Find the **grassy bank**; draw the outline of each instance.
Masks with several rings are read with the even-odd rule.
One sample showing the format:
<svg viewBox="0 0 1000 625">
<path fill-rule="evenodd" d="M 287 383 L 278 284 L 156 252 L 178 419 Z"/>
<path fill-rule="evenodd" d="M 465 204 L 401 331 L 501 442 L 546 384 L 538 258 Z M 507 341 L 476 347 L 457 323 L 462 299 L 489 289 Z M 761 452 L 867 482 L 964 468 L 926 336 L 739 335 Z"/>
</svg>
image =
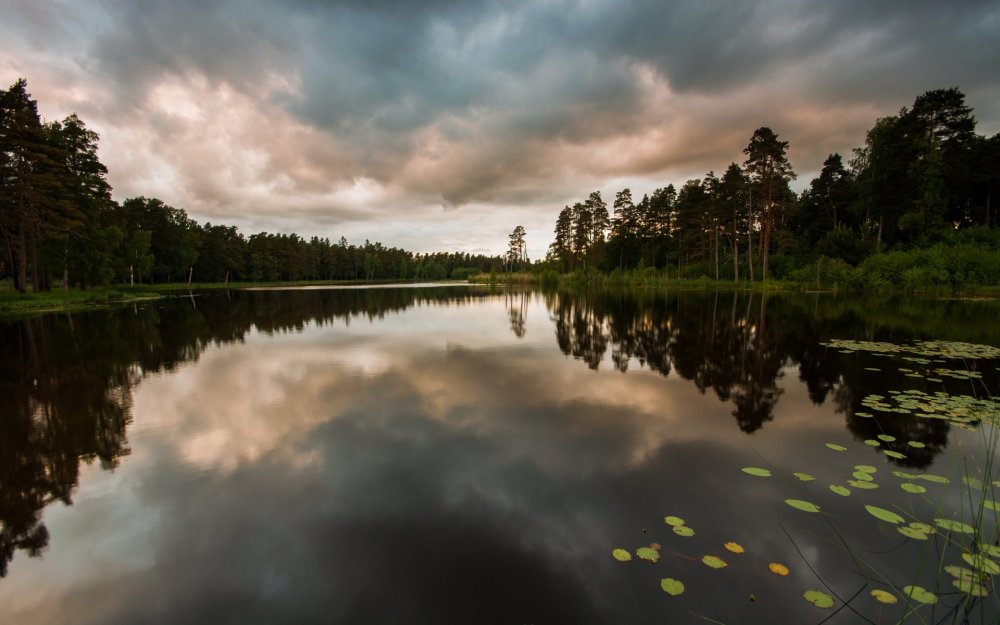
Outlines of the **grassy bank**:
<svg viewBox="0 0 1000 625">
<path fill-rule="evenodd" d="M 46 312 L 72 310 L 91 308 L 134 301 L 156 299 L 160 295 L 153 293 L 131 292 L 126 290 L 107 288 L 97 288 L 85 290 L 73 289 L 67 291 L 57 290 L 37 293 L 33 292 L 19 293 L 11 289 L 0 288 L 0 316 L 16 316 Z"/>
</svg>

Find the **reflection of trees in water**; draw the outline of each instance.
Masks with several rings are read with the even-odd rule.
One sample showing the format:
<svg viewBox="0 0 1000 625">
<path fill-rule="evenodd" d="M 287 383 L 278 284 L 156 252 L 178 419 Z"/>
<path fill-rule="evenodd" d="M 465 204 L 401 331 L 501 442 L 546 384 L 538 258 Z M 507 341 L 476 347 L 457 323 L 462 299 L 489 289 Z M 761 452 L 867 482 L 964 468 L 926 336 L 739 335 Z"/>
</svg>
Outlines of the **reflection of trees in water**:
<svg viewBox="0 0 1000 625">
<path fill-rule="evenodd" d="M 310 322 L 321 326 L 338 320 L 347 323 L 360 317 L 374 320 L 416 305 L 462 306 L 486 295 L 436 289 L 370 289 L 350 290 L 215 293 L 204 297 L 181 298 L 158 305 L 131 306 L 77 315 L 53 315 L 0 323 L 0 542 L 0 577 L 4 577 L 17 549 L 36 556 L 48 545 L 49 533 L 41 519 L 43 507 L 55 501 L 72 504 L 72 493 L 79 480 L 81 461 L 113 469 L 129 451 L 125 429 L 131 422 L 131 392 L 146 373 L 171 370 L 181 363 L 197 359 L 208 345 L 241 341 L 253 328 L 266 333 L 301 331 Z"/>
<path fill-rule="evenodd" d="M 848 428 L 860 441 L 884 433 L 894 435 L 898 441 L 886 446 L 908 456 L 897 464 L 925 468 L 947 443 L 948 422 L 900 416 L 868 419 L 855 416 L 865 395 L 929 384 L 906 377 L 900 372 L 867 372 L 872 357 L 841 354 L 820 344 L 834 336 L 898 341 L 884 305 L 873 307 L 880 312 L 878 325 L 860 316 L 857 301 L 833 316 L 827 302 L 816 296 L 767 296 L 745 292 L 711 293 L 636 291 L 622 289 L 581 295 L 567 292 L 549 294 L 546 301 L 555 326 L 558 348 L 596 370 L 610 347 L 613 367 L 626 373 L 632 360 L 665 376 L 672 371 L 693 382 L 702 393 L 710 389 L 723 401 L 731 401 L 738 426 L 745 432 L 754 432 L 773 419 L 775 407 L 783 392 L 777 385 L 786 367 L 794 364 L 812 402 L 821 406 L 832 395 L 835 410 L 846 414 Z M 912 314 L 901 321 L 906 338 L 920 338 L 913 326 Z M 922 442 L 927 446 L 919 450 L 906 445 L 909 440 Z"/>
<path fill-rule="evenodd" d="M 508 312 L 511 330 L 518 339 L 524 339 L 526 332 L 526 317 L 529 298 L 530 296 L 528 292 L 519 292 L 509 291 L 505 293 L 505 301 Z"/>
</svg>

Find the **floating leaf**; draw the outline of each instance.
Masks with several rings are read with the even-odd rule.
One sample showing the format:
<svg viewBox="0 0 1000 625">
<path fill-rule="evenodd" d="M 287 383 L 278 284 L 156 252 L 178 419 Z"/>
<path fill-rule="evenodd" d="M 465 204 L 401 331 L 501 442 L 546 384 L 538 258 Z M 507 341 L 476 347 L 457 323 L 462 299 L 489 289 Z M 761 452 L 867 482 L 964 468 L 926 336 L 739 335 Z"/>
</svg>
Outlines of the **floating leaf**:
<svg viewBox="0 0 1000 625">
<path fill-rule="evenodd" d="M 773 562 L 768 565 L 769 571 L 777 575 L 782 576 L 786 576 L 790 573 L 788 567 L 782 564 Z"/>
<path fill-rule="evenodd" d="M 991 500 L 983 500 L 983 504 L 984 508 L 997 512 L 1000 512 L 1000 505 L 997 501 Z"/>
<path fill-rule="evenodd" d="M 895 595 L 887 591 L 880 589 L 876 589 L 871 591 L 871 596 L 875 598 L 878 601 L 884 604 L 893 604 L 897 603 L 898 599 Z"/>
<path fill-rule="evenodd" d="M 746 467 L 741 470 L 745 473 L 755 476 L 762 477 L 771 477 L 772 473 L 767 469 L 755 467 Z"/>
<path fill-rule="evenodd" d="M 937 596 L 933 593 L 919 586 L 911 585 L 903 587 L 903 593 L 912 599 L 920 603 L 927 604 L 933 604 L 937 602 Z"/>
<path fill-rule="evenodd" d="M 826 593 L 816 590 L 808 590 L 802 595 L 806 600 L 816 606 L 816 607 L 825 609 L 830 608 L 834 605 L 833 597 Z"/>
<path fill-rule="evenodd" d="M 728 542 L 724 544 L 724 548 L 733 553 L 740 554 L 744 553 L 745 549 L 742 546 L 735 542 Z"/>
<path fill-rule="evenodd" d="M 684 584 L 680 581 L 672 578 L 665 578 L 661 580 L 661 587 L 663 591 L 672 596 L 676 596 L 681 594 L 684 592 L 685 588 Z"/>
<path fill-rule="evenodd" d="M 996 558 L 1000 558 L 1000 546 L 984 543 L 979 543 L 979 549 L 990 556 Z"/>
<path fill-rule="evenodd" d="M 976 573 L 976 572 L 966 568 L 954 565 L 944 566 L 944 570 L 950 575 L 960 580 L 964 579 L 967 580 L 976 580 L 980 578 L 980 574 Z"/>
<path fill-rule="evenodd" d="M 826 443 L 825 446 L 835 451 L 841 451 L 839 452 L 847 451 L 847 448 L 841 445 L 832 443 Z"/>
<path fill-rule="evenodd" d="M 885 434 L 879 434 L 876 438 L 884 442 L 893 442 L 897 439 L 894 436 Z"/>
<path fill-rule="evenodd" d="M 685 525 L 685 521 L 681 518 L 676 516 L 666 516 L 664 519 L 665 523 L 671 526 L 681 526 Z"/>
<path fill-rule="evenodd" d="M 975 597 L 986 597 L 989 593 L 988 589 L 979 583 L 971 580 L 963 579 L 953 580 L 953 585 L 961 591 Z"/>
<path fill-rule="evenodd" d="M 935 524 L 936 524 L 943 529 L 954 532 L 961 533 L 973 534 L 975 530 L 973 527 L 965 523 L 949 519 L 943 519 L 939 518 L 934 520 Z"/>
<path fill-rule="evenodd" d="M 719 557 L 711 555 L 707 555 L 702 558 L 702 562 L 708 567 L 716 569 L 720 569 L 726 567 L 727 563 Z"/>
<path fill-rule="evenodd" d="M 873 447 L 877 447 L 881 445 L 882 444 L 878 441 L 873 439 L 866 439 L 864 442 L 865 444 Z"/>
<path fill-rule="evenodd" d="M 928 533 L 916 529 L 912 527 L 898 527 L 897 531 L 909 538 L 917 540 L 928 540 Z"/>
<path fill-rule="evenodd" d="M 873 466 L 869 465 L 856 465 L 854 468 L 858 471 L 870 474 L 874 474 L 877 472 L 877 468 Z"/>
<path fill-rule="evenodd" d="M 871 474 L 861 471 L 857 471 L 852 474 L 854 478 L 861 481 L 870 482 L 874 480 Z"/>
<path fill-rule="evenodd" d="M 612 552 L 613 557 L 617 560 L 621 562 L 629 562 L 632 558 L 631 554 L 627 550 L 619 548 L 615 548 Z"/>
<path fill-rule="evenodd" d="M 908 443 L 907 443 L 910 447 L 917 448 L 924 448 L 927 446 L 923 443 L 918 441 L 908 441 Z"/>
<path fill-rule="evenodd" d="M 926 492 L 926 488 L 920 485 L 911 482 L 907 482 L 900 485 L 903 490 L 907 492 L 917 494 Z"/>
<path fill-rule="evenodd" d="M 922 475 L 909 473 L 899 470 L 893 470 L 892 473 L 895 476 L 904 479 L 912 480 L 915 479 L 920 479 Z"/>
<path fill-rule="evenodd" d="M 950 480 L 943 476 L 932 474 L 924 474 L 918 476 L 919 478 L 929 482 L 941 484 L 949 484 Z"/>
<path fill-rule="evenodd" d="M 877 484 L 873 482 L 868 482 L 857 480 L 849 480 L 848 483 L 851 486 L 857 489 L 870 490 L 878 488 Z"/>
<path fill-rule="evenodd" d="M 848 496 L 852 493 L 848 488 L 838 485 L 830 485 L 830 490 L 836 494 L 843 496 Z"/>
<path fill-rule="evenodd" d="M 896 451 L 887 449 L 882 452 L 888 456 L 897 459 L 905 459 L 906 455 Z"/>
<path fill-rule="evenodd" d="M 865 508 L 870 514 L 880 520 L 893 524 L 899 524 L 905 521 L 903 517 L 891 511 L 878 507 L 870 505 L 866 505 Z"/>
<path fill-rule="evenodd" d="M 912 522 L 908 525 L 914 529 L 926 533 L 932 533 L 936 530 L 933 527 L 927 524 L 919 522 Z"/>
<path fill-rule="evenodd" d="M 978 478 L 974 478 L 967 476 L 962 476 L 962 482 L 971 488 L 974 488 L 980 490 L 984 490 L 985 486 L 984 482 Z"/>
<path fill-rule="evenodd" d="M 785 503 L 790 506 L 799 510 L 807 512 L 819 512 L 820 508 L 817 505 L 807 501 L 794 499 L 786 499 Z"/>
<path fill-rule="evenodd" d="M 1000 571 L 1000 564 L 998 564 L 983 554 L 974 554 L 966 552 L 962 554 L 962 559 L 966 561 L 972 567 L 988 575 L 997 575 Z"/>
<path fill-rule="evenodd" d="M 660 553 L 656 550 L 649 547 L 641 547 L 636 550 L 636 555 L 641 559 L 654 563 L 658 561 L 660 557 Z"/>
<path fill-rule="evenodd" d="M 682 525 L 680 526 L 673 526 L 672 529 L 674 533 L 680 536 L 685 537 L 691 537 L 695 535 L 695 531 L 688 526 Z"/>
<path fill-rule="evenodd" d="M 794 477 L 795 477 L 801 481 L 812 481 L 816 479 L 816 478 L 809 474 L 802 472 L 793 472 Z"/>
</svg>

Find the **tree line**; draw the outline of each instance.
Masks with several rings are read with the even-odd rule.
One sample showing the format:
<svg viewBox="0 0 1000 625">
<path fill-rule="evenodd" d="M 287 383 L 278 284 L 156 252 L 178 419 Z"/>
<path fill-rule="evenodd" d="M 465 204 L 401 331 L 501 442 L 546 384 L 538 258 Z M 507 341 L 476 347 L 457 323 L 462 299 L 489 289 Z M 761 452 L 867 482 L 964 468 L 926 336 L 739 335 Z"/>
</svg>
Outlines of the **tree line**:
<svg viewBox="0 0 1000 625">
<path fill-rule="evenodd" d="M 0 279 L 8 279 L 15 290 L 47 291 L 56 283 L 83 288 L 111 284 L 149 284 L 175 282 L 422 279 L 464 278 L 474 273 L 495 271 L 503 268 L 503 257 L 463 253 L 418 254 L 366 240 L 362 246 L 318 237 L 306 239 L 296 234 L 257 233 L 246 237 L 235 226 L 207 223 L 200 225 L 184 211 L 154 198 L 136 197 L 117 202 L 112 199 L 105 166 L 98 157 L 98 137 L 75 113 L 60 121 L 45 123 L 38 114 L 37 102 L 31 98 L 23 78 L 0 92 L 0 239 L 4 255 L 0 259 Z"/>
<path fill-rule="evenodd" d="M 599 191 L 559 212 L 545 264 L 561 272 L 596 270 L 607 272 L 655 267 L 686 277 L 704 276 L 737 280 L 793 277 L 795 270 L 828 260 L 852 267 L 875 255 L 957 245 L 995 252 L 988 256 L 972 254 L 974 263 L 998 265 L 1000 246 L 994 206 L 1000 183 L 1000 134 L 988 137 L 976 133 L 973 112 L 958 87 L 926 92 L 897 114 L 879 119 L 847 162 L 838 152 L 828 155 L 818 176 L 798 195 L 789 186 L 797 176 L 787 156 L 789 144 L 769 127 L 757 128 L 743 152 L 743 163 L 731 162 L 720 177 L 712 170 L 702 178 L 687 180 L 679 190 L 671 183 L 635 201 L 629 188 L 617 192 L 610 210 Z M 986 266 L 979 279 L 996 280 Z"/>
</svg>

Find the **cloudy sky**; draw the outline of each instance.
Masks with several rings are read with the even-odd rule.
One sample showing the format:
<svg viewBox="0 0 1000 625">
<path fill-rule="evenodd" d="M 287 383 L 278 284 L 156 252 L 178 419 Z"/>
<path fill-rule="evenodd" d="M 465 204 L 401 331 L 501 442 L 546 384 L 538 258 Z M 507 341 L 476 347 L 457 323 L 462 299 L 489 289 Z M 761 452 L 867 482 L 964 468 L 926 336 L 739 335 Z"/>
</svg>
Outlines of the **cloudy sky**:
<svg viewBox="0 0 1000 625">
<path fill-rule="evenodd" d="M 749 3 L 698 1 L 539 0 L 528 2 L 453 0 L 0 0 L 0 80 L 4 87 L 23 76 L 47 120 L 76 112 L 101 135 L 101 152 L 117 197 L 154 196 L 187 210 L 196 220 L 237 224 L 245 233 L 266 230 L 384 242 L 416 251 L 501 251 L 514 225 L 526 226 L 531 257 L 544 254 L 559 209 L 599 188 L 609 201 L 622 186 L 641 194 L 743 160 L 742 151 L 756 127 L 767 125 L 791 143 L 790 156 L 802 188 L 832 150 L 848 154 L 877 117 L 893 113 L 926 90 L 959 85 L 986 135 L 1000 131 L 1000 3 L 905 0 L 872 2 L 777 0 Z"/>
</svg>

